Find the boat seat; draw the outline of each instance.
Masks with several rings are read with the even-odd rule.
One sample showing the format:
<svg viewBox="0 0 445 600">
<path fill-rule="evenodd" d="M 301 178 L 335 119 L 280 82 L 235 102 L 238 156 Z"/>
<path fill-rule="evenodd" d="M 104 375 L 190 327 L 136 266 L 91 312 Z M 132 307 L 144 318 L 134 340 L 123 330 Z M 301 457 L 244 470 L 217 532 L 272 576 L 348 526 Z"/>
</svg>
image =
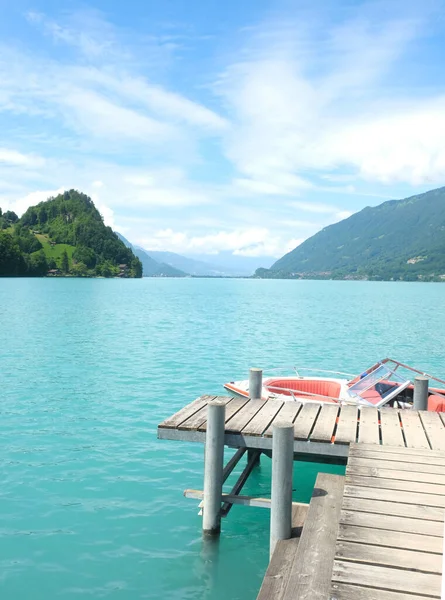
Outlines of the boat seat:
<svg viewBox="0 0 445 600">
<path fill-rule="evenodd" d="M 304 392 L 308 394 L 314 394 L 324 396 L 329 396 L 335 398 L 339 398 L 341 388 L 341 384 L 337 382 L 319 380 L 297 379 L 281 379 L 277 378 L 265 381 L 265 386 L 269 391 L 286 395 L 291 395 L 290 390 Z M 302 398 L 309 397 L 305 394 L 301 394 Z"/>
</svg>

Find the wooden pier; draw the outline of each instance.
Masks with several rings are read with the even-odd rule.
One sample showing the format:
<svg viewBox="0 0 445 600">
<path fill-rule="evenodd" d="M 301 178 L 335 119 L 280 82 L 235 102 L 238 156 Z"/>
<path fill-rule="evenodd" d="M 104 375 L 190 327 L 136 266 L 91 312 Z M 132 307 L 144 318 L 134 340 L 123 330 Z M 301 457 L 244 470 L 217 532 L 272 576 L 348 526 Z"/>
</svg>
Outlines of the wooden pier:
<svg viewBox="0 0 445 600">
<path fill-rule="evenodd" d="M 348 458 L 349 443 L 384 445 L 420 449 L 445 451 L 445 413 L 377 408 L 327 404 L 254 400 L 224 396 L 202 396 L 161 423 L 158 428 L 158 438 L 196 442 L 205 442 L 207 423 L 207 404 L 216 399 L 225 403 L 225 445 L 236 448 L 245 447 L 271 451 L 273 425 L 278 422 L 292 423 L 294 427 L 294 452 L 309 455 L 315 455 L 321 459 L 331 457 Z"/>
<path fill-rule="evenodd" d="M 257 600 L 417 600 L 441 597 L 441 588 L 445 503 L 445 413 L 338 405 L 208 396 L 202 396 L 162 422 L 158 428 L 158 438 L 206 443 L 206 461 L 204 491 L 186 490 L 186 496 L 203 500 L 206 532 L 219 533 L 221 519 L 234 503 L 271 508 L 271 561 Z M 347 462 L 346 477 L 319 473 L 310 505 L 292 504 L 291 487 L 285 471 L 292 477 L 292 470 L 289 466 L 289 451 L 291 457 L 322 462 L 334 459 Z M 262 451 L 280 460 L 275 469 L 280 476 L 282 484 L 275 484 L 272 473 L 272 499 L 255 498 L 239 495 Z M 247 464 L 230 494 L 223 494 L 222 485 L 244 454 L 248 454 Z M 278 429 L 285 427 L 291 442 L 278 451 Z M 221 449 L 225 445 L 237 450 L 224 468 Z M 283 494 L 283 485 L 291 492 Z"/>
<path fill-rule="evenodd" d="M 428 598 L 441 598 L 441 585 L 445 500 L 445 453 L 404 448 L 378 447 L 354 444 L 351 448 L 345 477 L 319 474 L 299 539 L 278 542 L 257 600 L 424 600 Z M 286 545 L 293 551 L 289 554 Z"/>
</svg>

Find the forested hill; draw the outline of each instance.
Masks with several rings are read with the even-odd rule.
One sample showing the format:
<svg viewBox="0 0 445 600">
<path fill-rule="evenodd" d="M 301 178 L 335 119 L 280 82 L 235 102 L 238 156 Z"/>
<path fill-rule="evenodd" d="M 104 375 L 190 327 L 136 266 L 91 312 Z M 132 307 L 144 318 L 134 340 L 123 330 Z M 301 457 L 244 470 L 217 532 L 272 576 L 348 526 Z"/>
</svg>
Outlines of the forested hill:
<svg viewBox="0 0 445 600">
<path fill-rule="evenodd" d="M 346 219 L 323 229 L 277 261 L 269 270 L 263 269 L 257 270 L 257 276 L 269 277 L 345 278 L 389 280 L 445 280 L 445 187 L 405 199 L 388 201 L 376 207 L 368 207 Z"/>
<path fill-rule="evenodd" d="M 142 277 L 142 266 L 138 258 L 119 239 L 112 229 L 104 224 L 102 217 L 88 196 L 75 190 L 71 190 L 29 208 L 19 220 L 15 213 L 7 210 L 3 215 L 0 209 L 0 276 L 43 276 L 47 275 L 60 276 Z"/>
</svg>

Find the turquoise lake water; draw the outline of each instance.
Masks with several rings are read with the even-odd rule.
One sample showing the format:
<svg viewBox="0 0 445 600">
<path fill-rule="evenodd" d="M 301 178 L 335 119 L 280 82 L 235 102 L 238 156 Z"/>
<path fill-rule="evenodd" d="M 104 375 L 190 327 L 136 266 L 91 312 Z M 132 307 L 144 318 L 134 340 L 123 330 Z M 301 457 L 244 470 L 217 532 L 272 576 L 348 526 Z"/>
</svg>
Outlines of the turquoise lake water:
<svg viewBox="0 0 445 600">
<path fill-rule="evenodd" d="M 160 280 L 0 279 L 0 375 L 1 391 L 0 414 L 0 599 L 5 600 L 41 600 L 80 598 L 194 600 L 255 600 L 268 561 L 268 510 L 235 506 L 224 523 L 220 543 L 202 544 L 197 502 L 183 498 L 184 488 L 202 489 L 203 445 L 156 440 L 156 426 L 162 420 L 202 393 L 223 393 L 222 382 L 245 377 L 250 366 L 299 365 L 358 372 L 387 355 L 444 377 L 445 288 L 443 284 L 240 280 Z M 295 464 L 294 498 L 308 501 L 317 471 L 343 472 L 341 467 L 306 464 Z M 265 456 L 244 492 L 266 496 L 270 491 L 270 460 Z"/>
</svg>

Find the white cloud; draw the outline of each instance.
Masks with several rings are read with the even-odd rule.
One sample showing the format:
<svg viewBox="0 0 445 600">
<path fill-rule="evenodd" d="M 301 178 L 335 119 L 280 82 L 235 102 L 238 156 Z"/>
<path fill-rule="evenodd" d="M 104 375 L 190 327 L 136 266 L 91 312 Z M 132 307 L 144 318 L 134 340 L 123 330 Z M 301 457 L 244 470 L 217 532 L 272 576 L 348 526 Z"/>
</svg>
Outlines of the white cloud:
<svg viewBox="0 0 445 600">
<path fill-rule="evenodd" d="M 0 163 L 5 163 L 13 166 L 28 167 L 38 167 L 44 165 L 44 159 L 38 156 L 30 154 L 24 154 L 20 152 L 13 150 L 4 148 L 0 148 Z"/>
<path fill-rule="evenodd" d="M 256 257 L 261 256 L 272 256 L 279 257 L 303 241 L 302 239 L 287 239 L 279 235 L 274 235 L 268 228 L 248 228 L 219 231 L 200 236 L 181 231 L 175 231 L 170 228 L 153 232 L 148 238 L 144 238 L 138 241 L 139 245 L 150 250 L 169 250 L 177 252 L 213 254 L 223 251 L 230 251 L 235 255 Z"/>
<path fill-rule="evenodd" d="M 254 30 L 254 39 L 238 55 L 244 57 L 227 68 L 215 88 L 226 104 L 234 124 L 227 138 L 226 152 L 228 157 L 242 174 L 252 179 L 237 179 L 237 184 L 264 194 L 288 194 L 292 190 L 281 183 L 285 177 L 297 177 L 306 181 L 310 172 L 334 179 L 338 168 L 346 169 L 357 179 L 382 183 L 407 182 L 413 185 L 442 181 L 445 168 L 445 94 L 414 98 L 412 93 L 391 88 L 391 79 L 398 62 L 418 34 L 422 24 L 415 19 L 371 20 L 359 17 L 336 28 L 318 21 L 312 30 L 306 21 L 303 26 L 296 20 L 290 25 L 278 27 L 279 35 L 268 26 Z M 439 85 L 445 93 L 445 86 L 440 81 Z"/>
</svg>

